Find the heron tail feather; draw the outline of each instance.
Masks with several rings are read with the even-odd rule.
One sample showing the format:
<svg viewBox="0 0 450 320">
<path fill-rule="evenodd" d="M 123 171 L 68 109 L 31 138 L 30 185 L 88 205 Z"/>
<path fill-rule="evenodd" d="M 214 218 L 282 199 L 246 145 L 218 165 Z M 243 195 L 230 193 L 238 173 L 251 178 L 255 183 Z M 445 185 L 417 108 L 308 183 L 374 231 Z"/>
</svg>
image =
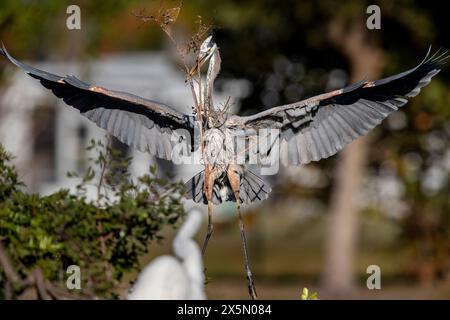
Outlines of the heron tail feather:
<svg viewBox="0 0 450 320">
<path fill-rule="evenodd" d="M 243 169 L 240 173 L 240 202 L 246 204 L 267 199 L 268 196 L 271 191 L 271 187 L 257 175 L 248 169 Z M 204 177 L 204 171 L 201 171 L 184 184 L 185 192 L 185 197 L 192 200 L 197 203 L 208 203 L 203 191 Z M 215 182 L 212 194 L 212 202 L 215 204 L 220 204 L 227 201 L 236 201 L 236 200 L 227 177 L 221 182 Z"/>
</svg>

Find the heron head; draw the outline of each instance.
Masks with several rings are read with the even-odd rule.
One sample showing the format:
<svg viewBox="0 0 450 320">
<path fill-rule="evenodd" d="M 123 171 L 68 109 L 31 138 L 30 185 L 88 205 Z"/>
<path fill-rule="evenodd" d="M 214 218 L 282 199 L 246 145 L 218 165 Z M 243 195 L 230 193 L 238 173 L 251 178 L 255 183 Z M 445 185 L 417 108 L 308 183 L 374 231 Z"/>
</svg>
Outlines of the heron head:
<svg viewBox="0 0 450 320">
<path fill-rule="evenodd" d="M 208 36 L 203 42 L 199 50 L 199 51 L 197 59 L 197 64 L 191 69 L 190 74 L 191 75 L 198 71 L 198 68 L 203 66 L 204 63 L 209 60 L 214 53 L 217 49 L 217 47 L 216 43 L 212 40 L 212 36 Z"/>
<path fill-rule="evenodd" d="M 217 47 L 216 43 L 212 40 L 212 36 L 210 35 L 204 40 L 199 50 L 199 59 L 202 60 L 208 60 L 215 51 L 217 48 Z"/>
</svg>

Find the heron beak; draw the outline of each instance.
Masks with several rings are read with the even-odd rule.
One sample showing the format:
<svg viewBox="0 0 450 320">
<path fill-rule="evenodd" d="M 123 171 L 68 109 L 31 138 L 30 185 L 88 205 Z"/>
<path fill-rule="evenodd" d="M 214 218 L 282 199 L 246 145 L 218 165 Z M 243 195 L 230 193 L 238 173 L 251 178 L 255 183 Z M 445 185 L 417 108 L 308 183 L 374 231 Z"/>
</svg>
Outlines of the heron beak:
<svg viewBox="0 0 450 320">
<path fill-rule="evenodd" d="M 209 59 L 213 54 L 216 48 L 215 44 L 213 47 L 208 48 L 208 50 L 203 52 L 200 52 L 198 56 L 196 64 L 192 67 L 189 73 L 189 76 L 192 76 L 199 71 L 199 70 Z"/>
</svg>

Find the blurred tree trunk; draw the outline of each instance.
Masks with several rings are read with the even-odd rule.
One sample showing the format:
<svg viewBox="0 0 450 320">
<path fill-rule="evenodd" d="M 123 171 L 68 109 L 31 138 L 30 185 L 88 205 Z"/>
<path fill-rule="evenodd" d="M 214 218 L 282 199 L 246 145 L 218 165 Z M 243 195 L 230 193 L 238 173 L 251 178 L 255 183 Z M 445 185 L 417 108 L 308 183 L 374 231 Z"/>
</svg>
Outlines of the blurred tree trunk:
<svg viewBox="0 0 450 320">
<path fill-rule="evenodd" d="M 329 228 L 329 234 L 326 245 L 326 262 L 323 277 L 324 288 L 332 294 L 343 294 L 349 292 L 354 287 L 354 267 L 357 247 L 358 225 L 358 197 L 362 178 L 365 172 L 368 149 L 368 140 L 366 136 L 353 142 L 342 151 L 336 168 L 334 189 L 331 198 Z M 350 79 L 352 83 L 366 78 L 375 79 L 381 75 L 383 64 L 383 55 L 382 50 L 375 41 L 368 38 L 369 31 L 364 24 L 364 17 L 353 21 L 347 28 L 342 20 L 333 22 L 329 28 L 329 35 L 331 40 L 335 45 L 349 60 L 351 75 Z"/>
</svg>

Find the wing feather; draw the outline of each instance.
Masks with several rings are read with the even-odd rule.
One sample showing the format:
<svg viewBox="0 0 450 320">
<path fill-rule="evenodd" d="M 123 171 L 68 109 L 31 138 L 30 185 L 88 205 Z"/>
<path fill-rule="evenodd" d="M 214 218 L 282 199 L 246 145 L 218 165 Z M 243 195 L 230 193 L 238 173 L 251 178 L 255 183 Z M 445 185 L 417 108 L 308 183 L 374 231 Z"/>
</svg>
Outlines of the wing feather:
<svg viewBox="0 0 450 320">
<path fill-rule="evenodd" d="M 180 113 L 166 105 L 131 94 L 94 86 L 87 84 L 71 75 L 63 77 L 32 67 L 13 58 L 4 47 L 0 50 L 1 54 L 32 77 L 39 80 L 44 87 L 50 90 L 67 104 L 79 110 L 81 114 L 126 144 L 141 151 L 148 152 L 156 156 L 170 160 L 172 145 L 171 135 L 173 131 L 178 129 L 187 130 L 192 138 L 195 123 L 194 118 Z"/>
<path fill-rule="evenodd" d="M 255 130 L 268 127 L 280 129 L 282 138 L 288 142 L 287 157 L 289 165 L 303 164 L 332 156 L 353 140 L 366 134 L 385 119 L 390 114 L 394 112 L 407 103 L 408 99 L 416 96 L 424 86 L 428 85 L 433 77 L 438 73 L 448 57 L 447 51 L 442 53 L 438 52 L 431 56 L 429 51 L 423 61 L 416 67 L 396 75 L 374 81 L 361 81 L 342 89 L 323 94 L 295 103 L 277 107 L 246 117 L 232 116 L 233 123 L 239 123 L 243 127 Z"/>
</svg>

